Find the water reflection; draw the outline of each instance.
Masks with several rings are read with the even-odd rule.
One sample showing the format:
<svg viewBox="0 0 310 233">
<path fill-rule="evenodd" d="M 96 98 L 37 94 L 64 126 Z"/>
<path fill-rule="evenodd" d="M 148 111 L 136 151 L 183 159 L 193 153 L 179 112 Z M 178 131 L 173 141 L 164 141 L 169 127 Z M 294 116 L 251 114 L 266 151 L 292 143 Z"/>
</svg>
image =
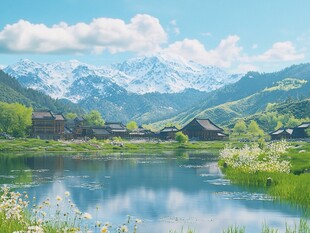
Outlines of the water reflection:
<svg viewBox="0 0 310 233">
<path fill-rule="evenodd" d="M 167 232 L 189 227 L 194 229 L 198 232 L 220 232 L 228 226 L 236 223 L 241 226 L 245 225 L 248 232 L 259 232 L 263 222 L 281 229 L 285 229 L 285 223 L 292 223 L 300 218 L 301 212 L 287 205 L 272 201 L 270 197 L 262 192 L 232 185 L 229 181 L 224 179 L 213 156 L 209 156 L 204 153 L 194 153 L 186 151 L 172 151 L 155 156 L 148 156 L 139 154 L 131 155 L 120 154 L 99 156 L 95 154 L 91 155 L 80 154 L 68 155 L 21 155 L 17 156 L 7 155 L 0 155 L 0 184 L 7 184 L 27 191 L 30 196 L 36 196 L 38 200 L 42 202 L 48 197 L 52 199 L 59 195 L 64 195 L 64 191 L 69 191 L 73 202 L 81 211 L 90 213 L 102 221 L 108 221 L 118 224 L 122 223 L 128 214 L 144 219 L 139 232 Z M 95 214 L 98 206 L 100 211 Z"/>
</svg>

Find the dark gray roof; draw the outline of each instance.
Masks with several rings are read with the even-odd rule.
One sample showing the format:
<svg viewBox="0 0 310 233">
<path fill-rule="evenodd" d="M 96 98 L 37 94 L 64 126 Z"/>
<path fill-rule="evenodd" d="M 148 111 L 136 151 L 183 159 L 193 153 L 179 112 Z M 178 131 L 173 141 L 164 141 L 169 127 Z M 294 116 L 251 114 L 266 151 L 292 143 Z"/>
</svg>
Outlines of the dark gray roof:
<svg viewBox="0 0 310 233">
<path fill-rule="evenodd" d="M 50 111 L 36 111 L 38 112 L 33 112 L 32 115 L 32 119 L 42 119 L 59 120 L 65 120 L 64 116 L 61 114 L 54 114 Z"/>
<path fill-rule="evenodd" d="M 92 129 L 92 130 L 95 136 L 96 135 L 110 135 L 111 133 L 107 130 L 103 128 L 96 128 Z"/>
<path fill-rule="evenodd" d="M 63 115 L 61 114 L 54 114 L 55 120 L 59 120 L 57 121 L 61 120 L 64 121 L 65 119 Z"/>
<path fill-rule="evenodd" d="M 108 129 L 110 131 L 116 133 L 123 133 L 127 132 L 127 128 L 120 122 L 106 122 L 104 127 Z"/>
<path fill-rule="evenodd" d="M 174 126 L 170 127 L 165 127 L 159 132 L 176 132 L 180 130 L 178 129 Z"/>
<path fill-rule="evenodd" d="M 55 119 L 55 116 L 53 115 L 51 111 L 41 111 L 37 112 L 33 112 L 32 115 L 32 119 Z"/>
<path fill-rule="evenodd" d="M 205 129 L 211 131 L 223 131 L 223 129 L 215 125 L 211 120 L 207 119 L 199 119 L 195 118 L 194 120 L 195 120 Z"/>
<path fill-rule="evenodd" d="M 110 128 L 113 129 L 122 129 L 127 128 L 120 122 L 107 122 L 106 121 L 105 126 Z"/>
<path fill-rule="evenodd" d="M 77 117 L 73 120 L 76 121 L 83 122 L 84 120 L 84 118 L 82 117 Z"/>
</svg>

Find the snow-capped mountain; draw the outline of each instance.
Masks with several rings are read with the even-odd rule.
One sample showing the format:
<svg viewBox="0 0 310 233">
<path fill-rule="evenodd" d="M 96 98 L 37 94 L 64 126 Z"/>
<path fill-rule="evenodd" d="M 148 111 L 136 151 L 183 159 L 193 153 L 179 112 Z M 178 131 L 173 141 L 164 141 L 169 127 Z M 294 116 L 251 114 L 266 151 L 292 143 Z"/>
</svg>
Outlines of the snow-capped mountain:
<svg viewBox="0 0 310 233">
<path fill-rule="evenodd" d="M 113 65 L 112 67 L 124 73 L 131 78 L 130 82 L 122 83 L 123 80 L 113 79 L 116 83 L 132 92 L 142 94 L 151 92 L 168 93 L 175 93 L 184 91 L 185 89 L 190 88 L 202 91 L 211 91 L 219 88 L 227 84 L 237 82 L 241 77 L 241 75 L 231 75 L 216 67 L 206 66 L 191 61 L 187 61 L 180 57 L 165 56 L 161 55 L 160 56 L 142 57 L 131 59 L 119 64 Z"/>
<path fill-rule="evenodd" d="M 242 75 L 231 75 L 216 67 L 204 66 L 200 64 L 180 58 L 159 55 L 157 56 L 141 57 L 128 60 L 121 63 L 108 66 L 96 67 L 74 60 L 66 62 L 59 62 L 50 64 L 46 63 L 39 63 L 23 59 L 16 63 L 5 68 L 4 72 L 14 77 L 23 85 L 27 87 L 42 91 L 54 98 L 65 98 L 74 102 L 78 102 L 95 94 L 99 98 L 104 98 L 113 95 L 111 94 L 129 92 L 139 94 L 143 94 L 152 92 L 167 93 L 177 93 L 189 88 L 201 91 L 211 91 L 219 88 L 227 84 L 234 83 L 240 79 Z"/>
</svg>

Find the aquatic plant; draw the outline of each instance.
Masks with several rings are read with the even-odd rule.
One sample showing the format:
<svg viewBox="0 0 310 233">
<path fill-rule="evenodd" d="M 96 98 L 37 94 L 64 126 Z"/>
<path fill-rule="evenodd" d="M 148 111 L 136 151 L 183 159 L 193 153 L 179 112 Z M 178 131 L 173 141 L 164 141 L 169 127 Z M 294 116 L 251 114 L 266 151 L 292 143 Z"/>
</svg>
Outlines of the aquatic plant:
<svg viewBox="0 0 310 233">
<path fill-rule="evenodd" d="M 228 230 L 224 230 L 223 233 L 245 233 L 245 227 L 240 227 L 236 225 L 235 226 L 231 226 L 226 229 Z"/>
</svg>

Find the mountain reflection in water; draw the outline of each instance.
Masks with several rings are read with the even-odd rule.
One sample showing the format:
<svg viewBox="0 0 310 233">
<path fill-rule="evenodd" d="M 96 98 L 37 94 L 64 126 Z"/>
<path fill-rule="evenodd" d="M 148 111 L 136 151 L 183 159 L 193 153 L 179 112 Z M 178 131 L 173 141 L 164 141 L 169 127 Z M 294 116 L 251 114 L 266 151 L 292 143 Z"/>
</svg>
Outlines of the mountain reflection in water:
<svg viewBox="0 0 310 233">
<path fill-rule="evenodd" d="M 44 201 L 48 196 L 52 199 L 59 195 L 64 195 L 65 191 L 69 191 L 73 202 L 81 211 L 90 213 L 94 216 L 98 215 L 97 219 L 93 218 L 92 222 L 98 220 L 104 222 L 108 221 L 114 224 L 122 224 L 128 214 L 144 221 L 137 232 L 169 232 L 169 230 L 194 229 L 196 233 L 213 232 L 221 232 L 229 226 L 236 224 L 246 227 L 247 232 L 260 232 L 263 223 L 281 230 L 285 229 L 285 223 L 292 224 L 298 221 L 303 213 L 287 204 L 276 202 L 262 191 L 233 185 L 229 181 L 224 179 L 213 156 L 206 153 L 176 151 L 154 155 L 132 154 L 128 155 L 120 154 L 113 155 L 79 154 L 67 155 L 51 154 L 38 156 L 23 154 L 15 156 L 2 154 L 0 158 L 0 183 L 28 192 L 29 196 L 36 196 L 38 201 Z M 97 214 L 96 207 L 100 207 Z"/>
</svg>

